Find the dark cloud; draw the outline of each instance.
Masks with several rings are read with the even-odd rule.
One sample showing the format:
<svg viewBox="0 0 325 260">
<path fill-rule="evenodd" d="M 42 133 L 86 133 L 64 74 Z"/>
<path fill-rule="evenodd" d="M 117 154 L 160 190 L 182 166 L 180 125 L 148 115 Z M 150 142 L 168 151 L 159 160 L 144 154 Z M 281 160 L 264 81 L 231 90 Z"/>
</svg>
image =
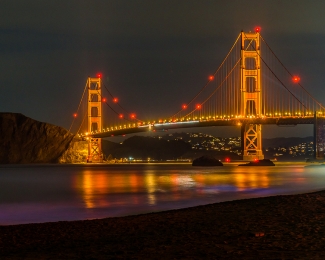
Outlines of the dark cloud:
<svg viewBox="0 0 325 260">
<path fill-rule="evenodd" d="M 142 0 L 90 1 L 79 0 L 61 1 L 11 1 L 1 1 L 0 32 L 0 84 L 2 92 L 0 99 L 0 110 L 24 113 L 28 116 L 68 128 L 71 121 L 71 115 L 76 109 L 87 77 L 99 71 L 103 72 L 105 82 L 112 92 L 117 94 L 127 107 L 145 118 L 169 115 L 178 109 L 180 104 L 190 99 L 204 84 L 207 76 L 217 68 L 241 30 L 249 31 L 259 24 L 263 29 L 262 34 L 273 50 L 288 67 L 301 75 L 303 85 L 325 103 L 325 95 L 323 84 L 325 77 L 323 70 L 325 63 L 325 17 L 322 13 L 325 8 L 325 2 L 285 1 L 246 1 L 242 0 L 222 1 L 167 0 L 161 1 Z"/>
</svg>

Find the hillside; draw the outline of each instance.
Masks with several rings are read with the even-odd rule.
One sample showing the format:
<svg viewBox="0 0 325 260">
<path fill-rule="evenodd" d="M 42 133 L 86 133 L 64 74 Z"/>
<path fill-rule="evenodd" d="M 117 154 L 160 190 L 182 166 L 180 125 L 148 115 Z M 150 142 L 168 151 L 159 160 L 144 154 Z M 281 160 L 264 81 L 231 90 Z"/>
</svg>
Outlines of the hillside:
<svg viewBox="0 0 325 260">
<path fill-rule="evenodd" d="M 19 113 L 0 113 L 0 163 L 5 164 L 32 163 L 56 163 L 60 161 L 60 158 L 69 147 L 75 135 L 73 135 L 63 128 L 46 123 L 40 122 L 27 117 Z"/>
</svg>

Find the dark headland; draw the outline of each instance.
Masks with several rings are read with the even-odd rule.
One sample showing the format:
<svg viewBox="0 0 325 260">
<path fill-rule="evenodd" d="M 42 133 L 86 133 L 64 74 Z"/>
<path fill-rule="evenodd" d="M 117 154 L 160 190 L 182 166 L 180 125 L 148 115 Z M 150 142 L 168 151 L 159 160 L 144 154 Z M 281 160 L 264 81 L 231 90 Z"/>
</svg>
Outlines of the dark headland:
<svg viewBox="0 0 325 260">
<path fill-rule="evenodd" d="M 270 197 L 226 202 L 177 210 L 133 216 L 92 220 L 8 226 L 0 226 L 0 259 L 325 259 L 325 191 L 306 194 Z"/>
<path fill-rule="evenodd" d="M 30 163 L 53 163 L 66 162 L 68 158 L 66 158 L 66 153 L 74 142 L 74 135 L 70 134 L 68 131 L 61 127 L 42 122 L 37 121 L 18 113 L 0 113 L 0 141 L 1 145 L 0 152 L 0 163 L 5 164 Z"/>
</svg>

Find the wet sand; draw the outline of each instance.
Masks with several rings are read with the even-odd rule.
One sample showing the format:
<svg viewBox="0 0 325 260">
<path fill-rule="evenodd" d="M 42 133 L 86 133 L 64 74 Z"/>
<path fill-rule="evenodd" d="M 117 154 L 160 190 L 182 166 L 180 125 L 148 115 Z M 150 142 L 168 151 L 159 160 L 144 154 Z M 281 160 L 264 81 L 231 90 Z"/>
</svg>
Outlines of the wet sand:
<svg viewBox="0 0 325 260">
<path fill-rule="evenodd" d="M 0 226 L 0 259 L 325 259 L 325 191 L 298 195 L 276 196 L 219 203 L 178 210 L 124 217 L 93 220 L 7 226 Z"/>
</svg>

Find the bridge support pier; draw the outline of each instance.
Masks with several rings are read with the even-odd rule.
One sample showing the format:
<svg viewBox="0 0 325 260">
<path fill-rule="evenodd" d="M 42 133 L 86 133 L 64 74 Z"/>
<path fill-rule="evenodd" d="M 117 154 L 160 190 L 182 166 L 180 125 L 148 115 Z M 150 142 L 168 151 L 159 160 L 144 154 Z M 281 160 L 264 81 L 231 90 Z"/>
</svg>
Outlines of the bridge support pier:
<svg viewBox="0 0 325 260">
<path fill-rule="evenodd" d="M 248 161 L 252 161 L 255 159 L 264 159 L 264 157 L 262 149 L 262 137 L 261 133 L 262 133 L 260 124 L 243 124 L 241 127 L 241 144 L 243 156 L 243 160 Z"/>
</svg>

